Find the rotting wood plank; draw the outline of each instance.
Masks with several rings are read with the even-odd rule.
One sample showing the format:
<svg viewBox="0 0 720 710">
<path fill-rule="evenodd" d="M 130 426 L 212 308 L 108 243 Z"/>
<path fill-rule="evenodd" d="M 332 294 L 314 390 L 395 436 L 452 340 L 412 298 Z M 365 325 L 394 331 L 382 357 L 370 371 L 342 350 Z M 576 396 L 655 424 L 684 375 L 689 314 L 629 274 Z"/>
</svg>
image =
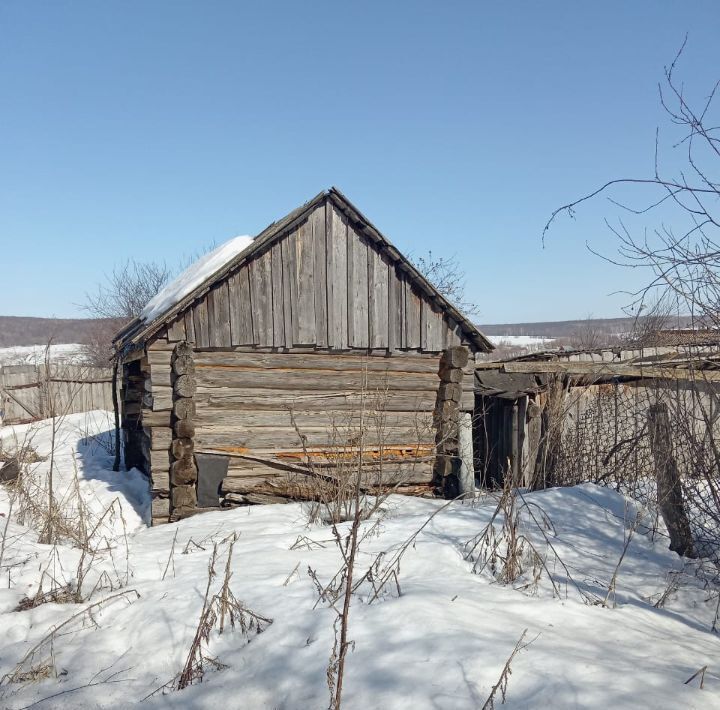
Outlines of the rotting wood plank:
<svg viewBox="0 0 720 710">
<path fill-rule="evenodd" d="M 537 362 L 524 362 L 494 363 L 506 372 L 527 373 L 548 373 L 574 375 L 581 375 L 593 377 L 623 376 L 658 379 L 720 382 L 720 371 L 714 370 L 702 370 L 674 367 L 637 366 L 610 362 L 555 362 L 551 361 Z"/>
</svg>

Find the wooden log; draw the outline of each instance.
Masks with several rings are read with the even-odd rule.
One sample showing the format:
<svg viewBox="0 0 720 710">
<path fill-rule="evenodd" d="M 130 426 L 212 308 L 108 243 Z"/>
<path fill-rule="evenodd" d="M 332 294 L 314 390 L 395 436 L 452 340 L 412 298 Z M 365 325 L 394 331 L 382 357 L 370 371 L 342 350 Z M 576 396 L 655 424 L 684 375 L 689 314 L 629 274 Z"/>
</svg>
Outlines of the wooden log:
<svg viewBox="0 0 720 710">
<path fill-rule="evenodd" d="M 175 422 L 173 429 L 175 435 L 180 438 L 193 438 L 195 435 L 195 426 L 191 419 L 180 419 Z"/>
<path fill-rule="evenodd" d="M 194 484 L 197 480 L 197 467 L 192 456 L 174 461 L 171 466 L 170 471 L 170 481 L 175 486 L 189 484 Z"/>
<path fill-rule="evenodd" d="M 195 415 L 196 411 L 195 407 L 195 403 L 192 399 L 186 398 L 176 399 L 173 405 L 172 415 L 173 414 L 177 420 L 185 420 L 192 419 Z"/>
<path fill-rule="evenodd" d="M 151 505 L 153 518 L 160 518 L 169 516 L 170 510 L 170 503 L 169 499 L 164 497 L 154 496 Z"/>
<path fill-rule="evenodd" d="M 172 364 L 172 369 L 175 375 L 186 375 L 184 374 L 194 375 L 195 367 L 193 356 L 190 354 L 182 354 L 175 357 Z"/>
<path fill-rule="evenodd" d="M 154 492 L 165 492 L 169 491 L 170 485 L 170 475 L 168 470 L 161 471 L 155 470 L 152 473 L 151 490 Z"/>
<path fill-rule="evenodd" d="M 353 371 L 381 371 L 415 373 L 427 373 L 437 376 L 438 368 L 438 358 L 436 354 L 404 353 L 393 356 L 377 353 L 365 354 L 308 352 L 304 353 L 298 352 L 285 353 L 252 351 L 234 349 L 230 350 L 207 351 L 201 350 L 194 353 L 195 364 L 199 366 L 227 366 L 248 367 L 262 369 L 293 369 L 297 368 L 308 369 L 333 370 L 342 372 Z"/>
<path fill-rule="evenodd" d="M 184 437 L 182 438 L 176 438 L 172 440 L 171 450 L 172 454 L 175 459 L 186 459 L 192 457 L 194 449 L 193 440 L 190 438 Z"/>
<path fill-rule="evenodd" d="M 195 487 L 191 485 L 175 485 L 171 490 L 171 509 L 173 515 L 185 513 L 195 509 L 197 502 Z"/>
<path fill-rule="evenodd" d="M 176 377 L 173 387 L 174 392 L 177 397 L 191 398 L 195 394 L 196 386 L 195 377 L 190 374 L 184 374 Z"/>
</svg>

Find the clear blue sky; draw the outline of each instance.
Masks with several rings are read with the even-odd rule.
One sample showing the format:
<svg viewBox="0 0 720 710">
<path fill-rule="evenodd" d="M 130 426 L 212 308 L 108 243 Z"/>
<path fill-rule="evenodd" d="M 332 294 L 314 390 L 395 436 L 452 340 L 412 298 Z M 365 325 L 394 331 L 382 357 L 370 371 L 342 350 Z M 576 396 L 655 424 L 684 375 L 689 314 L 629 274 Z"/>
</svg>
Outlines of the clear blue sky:
<svg viewBox="0 0 720 710">
<path fill-rule="evenodd" d="M 607 265 L 586 251 L 585 240 L 611 253 L 614 242 L 602 219 L 618 212 L 602 199 L 581 210 L 576 221 L 562 219 L 542 250 L 541 230 L 552 209 L 614 177 L 651 173 L 655 127 L 663 122 L 656 86 L 687 31 L 690 42 L 679 71 L 700 96 L 720 77 L 720 3 L 714 1 L 476 2 L 250 2 L 210 0 L 74 1 L 0 0 L 0 315 L 79 316 L 84 294 L 115 264 L 135 255 L 173 263 L 205 246 L 244 233 L 254 234 L 327 186 L 336 185 L 404 252 L 458 255 L 468 274 L 468 294 L 480 303 L 482 323 L 619 315 L 627 297 L 607 294 L 639 283 L 640 275 Z"/>
</svg>

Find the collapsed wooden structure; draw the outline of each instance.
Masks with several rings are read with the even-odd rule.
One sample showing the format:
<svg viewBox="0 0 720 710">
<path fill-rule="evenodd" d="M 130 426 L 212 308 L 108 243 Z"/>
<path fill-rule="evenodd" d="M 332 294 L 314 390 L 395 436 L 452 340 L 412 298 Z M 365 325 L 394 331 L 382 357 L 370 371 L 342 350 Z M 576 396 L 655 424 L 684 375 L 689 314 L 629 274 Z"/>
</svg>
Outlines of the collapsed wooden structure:
<svg viewBox="0 0 720 710">
<path fill-rule="evenodd" d="M 449 303 L 341 193 L 333 187 L 262 231 L 246 248 L 151 320 L 136 319 L 117 335 L 114 343 L 121 372 L 121 405 L 127 467 L 137 466 L 150 477 L 153 496 L 153 521 L 157 523 L 190 514 L 207 504 L 196 497 L 209 457 L 218 457 L 228 465 L 211 505 L 224 501 L 247 503 L 305 496 L 307 478 L 361 454 L 364 465 L 380 482 L 411 492 L 434 488 L 451 495 L 457 492 L 460 462 L 459 420 L 474 410 L 474 353 L 491 351 L 492 345 L 462 313 Z"/>
<path fill-rule="evenodd" d="M 648 440 L 648 418 L 669 393 L 688 431 L 677 434 L 704 437 L 716 435 L 711 428 L 720 422 L 716 415 L 718 394 L 720 390 L 720 347 L 708 341 L 702 345 L 650 346 L 632 349 L 613 348 L 586 352 L 553 352 L 535 353 L 504 361 L 476 363 L 475 466 L 480 486 L 500 485 L 508 472 L 517 485 L 532 486 L 558 483 L 564 468 L 572 469 L 572 475 L 579 480 L 591 480 L 606 473 L 615 475 L 625 465 L 640 474 L 652 466 Z M 710 430 L 703 420 L 704 412 L 709 412 L 712 420 Z"/>
</svg>

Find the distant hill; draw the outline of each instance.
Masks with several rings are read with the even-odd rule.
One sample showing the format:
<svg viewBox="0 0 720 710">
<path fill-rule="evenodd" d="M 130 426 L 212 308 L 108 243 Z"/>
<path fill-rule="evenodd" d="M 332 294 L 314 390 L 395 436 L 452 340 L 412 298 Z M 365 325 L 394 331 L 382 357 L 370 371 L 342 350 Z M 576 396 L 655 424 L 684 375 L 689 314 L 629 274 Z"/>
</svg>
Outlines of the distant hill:
<svg viewBox="0 0 720 710">
<path fill-rule="evenodd" d="M 61 319 L 7 316 L 0 316 L 0 347 L 40 345 L 47 344 L 51 339 L 54 344 L 85 343 L 90 341 L 92 332 L 98 327 L 98 322 L 91 319 Z"/>
<path fill-rule="evenodd" d="M 623 317 L 621 318 L 601 318 L 527 323 L 493 324 L 479 325 L 480 330 L 486 335 L 491 336 L 507 335 L 518 336 L 535 336 L 551 338 L 569 338 L 591 325 L 595 332 L 610 335 L 617 335 L 631 332 L 634 328 L 636 319 L 632 317 Z M 671 323 L 667 323 L 667 327 L 686 327 L 692 322 L 689 316 L 676 319 Z"/>
<path fill-rule="evenodd" d="M 47 344 L 51 338 L 55 344 L 74 343 L 85 343 L 91 341 L 93 331 L 97 332 L 98 322 L 91 319 L 62 319 L 4 316 L 0 316 L 0 347 Z M 572 337 L 591 323 L 595 332 L 613 335 L 627 333 L 633 330 L 634 318 L 620 318 L 539 322 L 531 323 L 487 324 L 478 326 L 487 336 L 535 336 L 558 339 Z M 670 327 L 686 327 L 691 321 L 687 316 Z"/>
</svg>

